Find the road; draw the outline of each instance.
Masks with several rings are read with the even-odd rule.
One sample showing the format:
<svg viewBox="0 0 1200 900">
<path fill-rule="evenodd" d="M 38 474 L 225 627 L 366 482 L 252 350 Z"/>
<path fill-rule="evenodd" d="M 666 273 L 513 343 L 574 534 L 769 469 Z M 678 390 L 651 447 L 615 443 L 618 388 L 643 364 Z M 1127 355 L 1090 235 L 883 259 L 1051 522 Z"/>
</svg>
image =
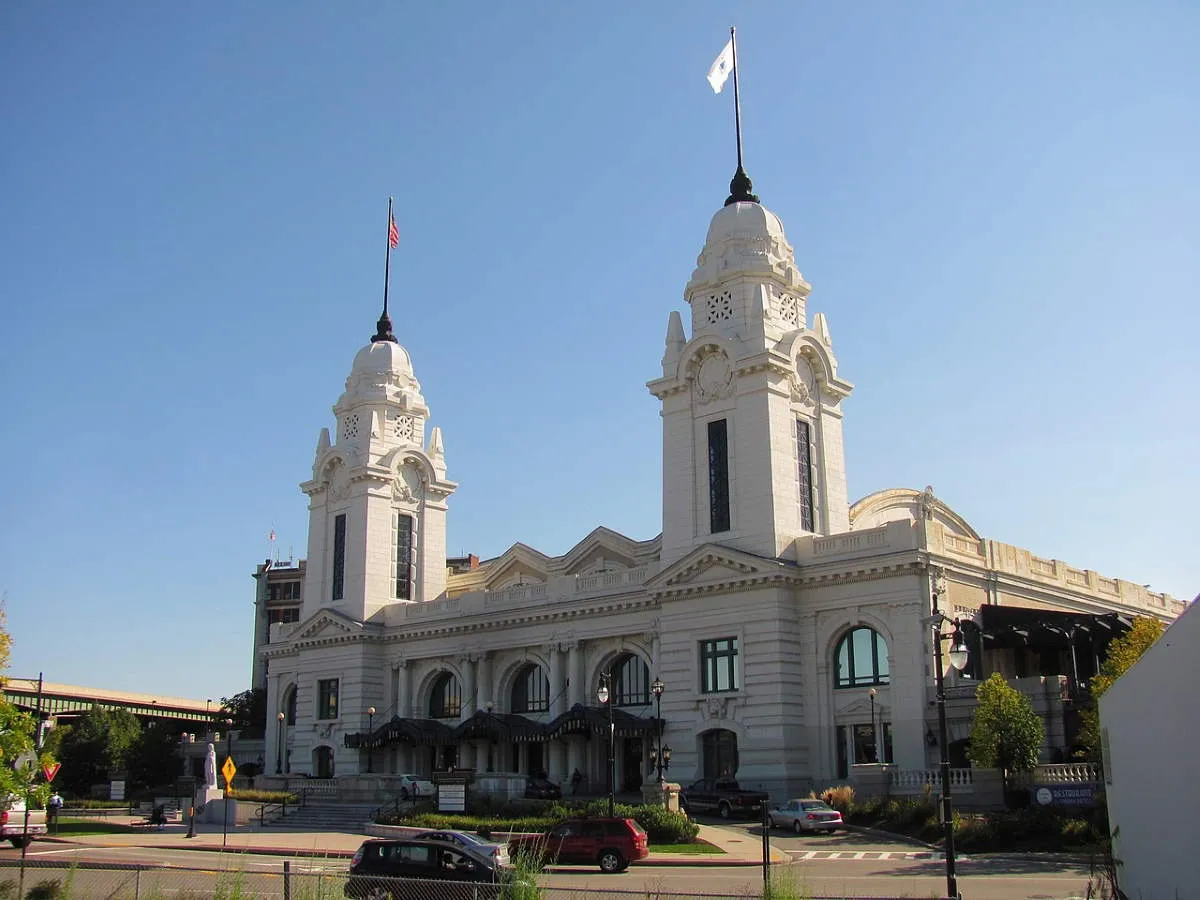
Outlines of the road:
<svg viewBox="0 0 1200 900">
<path fill-rule="evenodd" d="M 795 860 L 782 868 L 786 878 L 813 897 L 941 897 L 945 891 L 944 862 L 920 848 L 880 842 L 860 835 L 801 837 L 775 835 L 771 843 Z M 169 866 L 176 871 L 139 875 L 142 885 L 165 892 L 212 889 L 215 880 L 240 879 L 242 896 L 281 897 L 283 861 L 287 860 L 296 879 L 309 886 L 319 879 L 333 887 L 348 868 L 345 859 L 319 859 L 150 848 L 35 844 L 28 856 L 29 861 L 68 866 L 72 861 L 119 865 Z M 760 895 L 762 874 L 761 868 L 636 866 L 621 875 L 602 875 L 595 869 L 559 866 L 542 876 L 541 883 L 554 892 L 581 889 L 598 892 L 632 892 L 667 895 L 747 897 Z M 959 862 L 959 888 L 966 900 L 1066 900 L 1087 897 L 1088 865 L 1034 857 L 990 858 L 967 856 Z M 104 888 L 130 885 L 135 877 L 129 872 L 105 874 Z M 100 874 L 77 872 L 77 879 L 100 879 Z M 20 855 L 0 850 L 0 862 Z M 101 889 L 100 881 L 90 881 L 89 893 Z M 761 840 L 747 828 L 747 840 Z M 39 881 L 49 877 L 41 871 L 34 876 Z"/>
</svg>

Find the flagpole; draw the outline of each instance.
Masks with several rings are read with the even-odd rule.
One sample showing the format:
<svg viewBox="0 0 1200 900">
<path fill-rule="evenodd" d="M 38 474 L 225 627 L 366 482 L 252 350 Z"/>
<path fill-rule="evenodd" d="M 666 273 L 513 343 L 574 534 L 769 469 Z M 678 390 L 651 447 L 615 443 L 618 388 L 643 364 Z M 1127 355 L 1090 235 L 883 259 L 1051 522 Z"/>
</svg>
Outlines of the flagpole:
<svg viewBox="0 0 1200 900">
<path fill-rule="evenodd" d="M 388 312 L 388 298 L 390 277 L 391 224 L 393 220 L 393 198 L 389 197 L 387 228 L 385 232 L 385 283 L 383 303 L 383 313 L 385 317 Z M 736 90 L 736 72 L 735 74 L 735 92 Z"/>
<path fill-rule="evenodd" d="M 736 42 L 736 27 L 730 26 L 730 43 L 732 51 L 732 60 L 735 106 L 735 123 L 737 154 L 737 168 L 734 176 L 730 183 L 730 195 L 725 202 L 726 206 L 739 202 L 759 202 L 758 196 L 754 194 L 751 180 L 745 172 L 743 165 L 742 132 L 741 123 L 740 98 Z"/>
<path fill-rule="evenodd" d="M 386 342 L 397 342 L 392 330 L 392 325 L 388 312 L 388 298 L 390 282 L 390 252 L 392 245 L 393 211 L 393 198 L 389 196 L 387 228 L 385 230 L 385 279 L 383 301 L 383 311 L 377 323 L 377 332 L 371 339 L 371 343 Z"/>
<path fill-rule="evenodd" d="M 735 121 L 737 156 L 737 166 L 740 171 L 743 167 L 742 140 L 741 120 L 736 41 L 736 27 L 730 27 L 733 64 L 732 62 L 735 104 Z"/>
</svg>

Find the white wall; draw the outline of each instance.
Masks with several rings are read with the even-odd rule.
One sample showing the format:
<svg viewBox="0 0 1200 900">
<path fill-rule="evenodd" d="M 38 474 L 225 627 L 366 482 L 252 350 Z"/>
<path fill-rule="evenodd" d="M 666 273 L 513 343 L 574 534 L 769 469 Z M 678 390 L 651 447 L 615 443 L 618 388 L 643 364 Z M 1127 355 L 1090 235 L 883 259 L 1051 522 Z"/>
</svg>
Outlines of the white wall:
<svg viewBox="0 0 1200 900">
<path fill-rule="evenodd" d="M 1113 844 L 1120 886 L 1132 900 L 1195 900 L 1200 897 L 1200 855 L 1195 851 L 1200 833 L 1200 784 L 1191 765 L 1200 736 L 1200 696 L 1195 689 L 1200 677 L 1200 663 L 1195 651 L 1200 642 L 1200 613 L 1193 604 L 1126 674 L 1119 678 L 1099 701 L 1105 758 L 1106 795 L 1111 829 L 1116 833 Z"/>
</svg>

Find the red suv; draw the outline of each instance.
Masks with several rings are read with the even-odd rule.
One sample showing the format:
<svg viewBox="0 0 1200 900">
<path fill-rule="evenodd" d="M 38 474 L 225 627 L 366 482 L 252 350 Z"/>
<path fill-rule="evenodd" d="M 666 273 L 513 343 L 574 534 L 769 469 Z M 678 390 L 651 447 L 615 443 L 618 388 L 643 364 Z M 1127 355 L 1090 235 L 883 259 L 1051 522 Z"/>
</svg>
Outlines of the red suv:
<svg viewBox="0 0 1200 900">
<path fill-rule="evenodd" d="M 533 860 L 539 868 L 551 863 L 564 864 L 597 864 L 603 873 L 623 872 L 632 862 L 648 857 L 648 841 L 646 832 L 634 819 L 624 818 L 596 817 L 563 821 L 544 834 L 520 836 L 509 841 L 509 857 L 521 855 Z"/>
</svg>

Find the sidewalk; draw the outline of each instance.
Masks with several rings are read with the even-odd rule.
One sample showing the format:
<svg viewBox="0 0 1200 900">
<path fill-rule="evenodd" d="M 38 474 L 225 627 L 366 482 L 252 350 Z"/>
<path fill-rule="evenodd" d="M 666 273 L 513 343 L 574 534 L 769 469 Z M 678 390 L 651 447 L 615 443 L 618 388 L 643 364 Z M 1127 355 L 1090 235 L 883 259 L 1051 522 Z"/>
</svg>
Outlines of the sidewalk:
<svg viewBox="0 0 1200 900">
<path fill-rule="evenodd" d="M 133 833 L 58 838 L 53 835 L 42 838 L 38 842 L 80 843 L 108 847 L 147 847 L 184 850 L 220 851 L 322 858 L 350 858 L 363 841 L 371 837 L 364 833 L 336 832 L 313 832 L 249 825 L 230 827 L 226 836 L 220 826 L 198 823 L 193 838 L 187 838 L 187 826 L 173 822 L 160 831 L 150 828 Z M 720 848 L 721 854 L 692 854 L 656 853 L 651 846 L 651 855 L 635 864 L 663 866 L 761 866 L 762 840 L 736 831 L 700 824 L 699 838 Z M 790 862 L 789 855 L 771 847 L 772 864 Z M 116 825 L 144 821 L 141 816 L 108 818 Z"/>
</svg>

